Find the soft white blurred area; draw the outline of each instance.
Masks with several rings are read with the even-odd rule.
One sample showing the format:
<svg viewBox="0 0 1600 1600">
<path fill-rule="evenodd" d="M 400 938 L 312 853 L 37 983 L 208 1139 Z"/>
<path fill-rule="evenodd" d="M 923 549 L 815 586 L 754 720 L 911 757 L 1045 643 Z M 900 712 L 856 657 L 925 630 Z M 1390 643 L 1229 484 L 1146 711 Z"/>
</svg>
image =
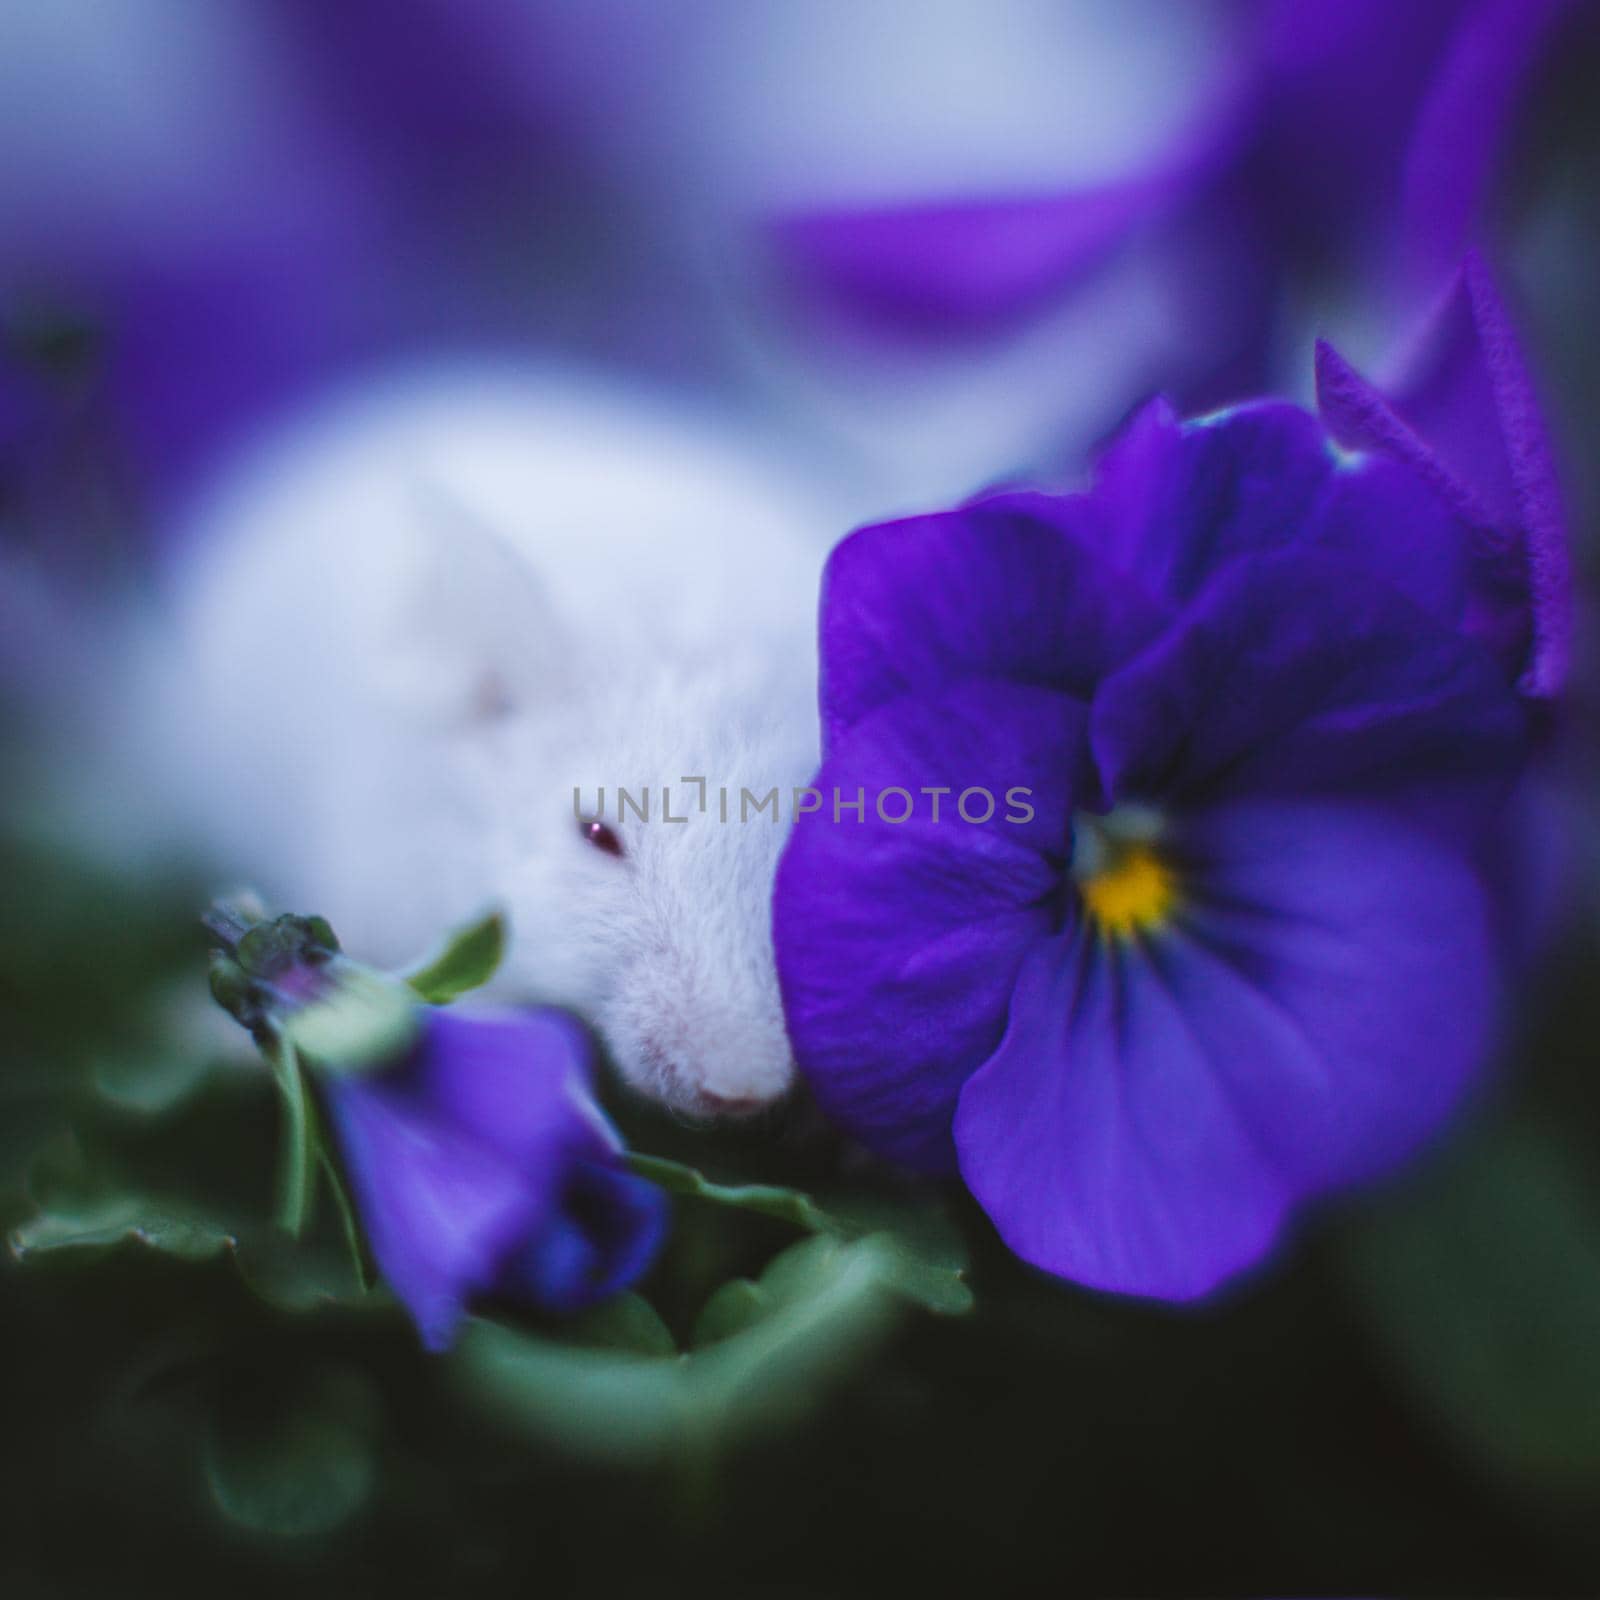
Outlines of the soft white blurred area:
<svg viewBox="0 0 1600 1600">
<path fill-rule="evenodd" d="M 653 741 L 654 687 L 695 671 L 720 687 L 729 672 L 757 673 L 789 660 L 801 705 L 811 706 L 809 641 L 817 572 L 841 512 L 812 466 L 725 412 L 684 406 L 668 394 L 571 370 L 502 364 L 425 366 L 339 395 L 237 462 L 195 512 L 173 608 L 176 629 L 154 634 L 138 749 L 162 751 L 176 778 L 171 799 L 193 837 L 281 904 L 316 904 L 371 957 L 399 961 L 506 891 L 506 807 L 519 795 L 571 845 L 571 750 L 588 742 L 617 750 L 609 771 L 582 765 L 584 782 L 660 782 L 645 754 Z M 490 754 L 476 738 L 503 721 L 517 730 L 512 750 Z M 530 851 L 552 849 L 545 829 L 535 829 Z"/>
<path fill-rule="evenodd" d="M 1073 461 L 1149 389 L 1213 365 L 1240 337 L 1228 321 L 1195 316 L 1217 280 L 1240 275 L 1229 229 L 1192 229 L 1179 246 L 1138 231 L 1045 315 L 976 339 L 962 334 L 910 346 L 859 337 L 818 321 L 774 263 L 767 227 L 799 209 L 1068 194 L 1162 173 L 1230 113 L 1245 54 L 1229 7 L 1153 0 L 927 0 L 822 0 L 806 5 L 705 0 L 653 11 L 604 1 L 559 9 L 575 67 L 623 76 L 632 95 L 626 118 L 595 130 L 651 226 L 704 296 L 707 329 L 743 381 L 796 428 L 832 445 L 861 484 L 861 518 L 911 510 L 964 494 L 1000 476 Z"/>
<path fill-rule="evenodd" d="M 743 209 L 796 205 L 899 202 L 998 193 L 1019 194 L 1112 181 L 1164 156 L 1174 135 L 1208 111 L 1227 64 L 1227 36 L 1218 7 L 1206 0 L 1179 6 L 1151 0 L 819 0 L 805 4 L 716 2 L 682 8 L 665 42 L 664 113 L 679 132 L 669 155 L 686 167 L 686 186 Z"/>
</svg>

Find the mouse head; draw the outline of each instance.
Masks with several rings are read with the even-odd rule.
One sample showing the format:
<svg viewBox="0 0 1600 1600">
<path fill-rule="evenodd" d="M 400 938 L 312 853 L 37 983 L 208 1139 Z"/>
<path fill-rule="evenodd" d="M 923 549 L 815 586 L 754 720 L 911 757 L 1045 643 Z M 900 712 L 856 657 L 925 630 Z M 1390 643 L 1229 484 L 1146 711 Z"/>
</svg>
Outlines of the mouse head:
<svg viewBox="0 0 1600 1600">
<path fill-rule="evenodd" d="M 515 809 L 499 830 L 499 876 L 514 930 L 511 977 L 590 1016 L 623 1077 L 646 1094 L 691 1114 L 746 1113 L 779 1098 L 791 1086 L 794 1070 L 776 978 L 769 911 L 777 862 L 792 819 L 793 793 L 814 770 L 816 733 L 810 697 L 747 661 L 692 666 L 645 681 L 590 686 L 555 740 L 525 738 L 500 767 Z M 503 728 L 509 746 L 518 745 L 517 717 Z M 810 683 L 801 660 L 795 678 L 806 692 Z"/>
<path fill-rule="evenodd" d="M 408 629 L 410 645 L 429 644 L 431 683 L 449 686 L 454 708 L 431 702 L 460 759 L 472 761 L 484 818 L 489 880 L 509 914 L 513 938 L 504 977 L 515 993 L 576 1008 L 592 1022 L 625 1081 L 689 1115 L 739 1114 L 765 1106 L 788 1091 L 795 1073 L 776 978 L 770 918 L 775 869 L 792 820 L 795 790 L 808 782 L 817 762 L 814 659 L 804 584 L 792 630 L 742 628 L 735 620 L 713 642 L 696 644 L 643 627 L 636 637 L 576 624 L 540 580 L 533 561 L 490 547 L 469 557 L 466 547 L 491 535 L 482 527 L 458 526 L 450 560 L 427 584 L 432 637 Z M 461 593 L 475 571 L 493 593 Z"/>
</svg>

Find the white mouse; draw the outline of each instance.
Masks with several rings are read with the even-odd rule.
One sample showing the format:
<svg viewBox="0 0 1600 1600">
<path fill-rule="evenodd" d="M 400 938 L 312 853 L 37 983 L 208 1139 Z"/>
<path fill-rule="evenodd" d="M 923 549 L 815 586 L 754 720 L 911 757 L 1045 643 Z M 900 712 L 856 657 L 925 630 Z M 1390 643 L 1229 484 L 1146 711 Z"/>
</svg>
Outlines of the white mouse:
<svg viewBox="0 0 1600 1600">
<path fill-rule="evenodd" d="M 508 911 L 512 942 L 496 988 L 507 996 L 569 1006 L 589 1018 L 629 1083 L 690 1113 L 753 1109 L 784 1094 L 794 1076 L 773 967 L 769 895 L 793 800 L 817 766 L 814 639 L 816 583 L 825 549 L 842 529 L 813 485 L 740 430 L 672 403 L 564 373 L 436 371 L 350 397 L 303 422 L 231 475 L 193 519 L 177 600 L 180 686 L 158 696 L 195 822 L 221 875 L 254 884 L 277 906 L 326 914 L 354 955 L 399 964 L 493 901 Z"/>
</svg>

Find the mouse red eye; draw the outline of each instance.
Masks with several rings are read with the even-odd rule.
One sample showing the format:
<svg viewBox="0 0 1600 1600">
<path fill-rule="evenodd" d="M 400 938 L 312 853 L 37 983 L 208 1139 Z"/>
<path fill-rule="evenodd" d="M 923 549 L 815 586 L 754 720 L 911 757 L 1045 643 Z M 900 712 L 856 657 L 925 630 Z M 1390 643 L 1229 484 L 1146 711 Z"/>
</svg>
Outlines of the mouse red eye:
<svg viewBox="0 0 1600 1600">
<path fill-rule="evenodd" d="M 614 830 L 602 820 L 586 820 L 579 823 L 581 834 L 590 844 L 610 855 L 621 858 L 624 853 L 622 842 Z"/>
</svg>

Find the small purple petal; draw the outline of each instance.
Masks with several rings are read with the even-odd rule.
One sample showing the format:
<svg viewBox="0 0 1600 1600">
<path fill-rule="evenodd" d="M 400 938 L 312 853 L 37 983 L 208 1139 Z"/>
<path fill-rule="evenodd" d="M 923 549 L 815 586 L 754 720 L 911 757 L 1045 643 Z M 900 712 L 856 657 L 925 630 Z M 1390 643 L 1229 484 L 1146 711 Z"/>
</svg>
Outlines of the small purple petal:
<svg viewBox="0 0 1600 1600">
<path fill-rule="evenodd" d="M 1349 806 L 1229 806 L 1195 818 L 1181 841 L 1189 895 L 1176 927 L 1146 944 L 1099 943 L 1079 931 L 1038 946 L 1019 978 L 1004 1043 L 963 1089 L 954 1129 L 964 1177 L 1014 1251 L 1038 1266 L 1097 1288 L 1177 1299 L 1196 1298 L 1262 1258 L 1296 1199 L 1385 1170 L 1433 1133 L 1460 1097 L 1491 1036 L 1495 970 L 1481 884 L 1455 854 L 1378 813 Z"/>
<path fill-rule="evenodd" d="M 1479 0 L 1467 6 L 1420 108 L 1406 156 L 1398 230 L 1407 282 L 1427 289 L 1444 280 L 1471 242 L 1529 78 L 1543 59 L 1558 25 L 1572 8 L 1572 0 Z"/>
</svg>

